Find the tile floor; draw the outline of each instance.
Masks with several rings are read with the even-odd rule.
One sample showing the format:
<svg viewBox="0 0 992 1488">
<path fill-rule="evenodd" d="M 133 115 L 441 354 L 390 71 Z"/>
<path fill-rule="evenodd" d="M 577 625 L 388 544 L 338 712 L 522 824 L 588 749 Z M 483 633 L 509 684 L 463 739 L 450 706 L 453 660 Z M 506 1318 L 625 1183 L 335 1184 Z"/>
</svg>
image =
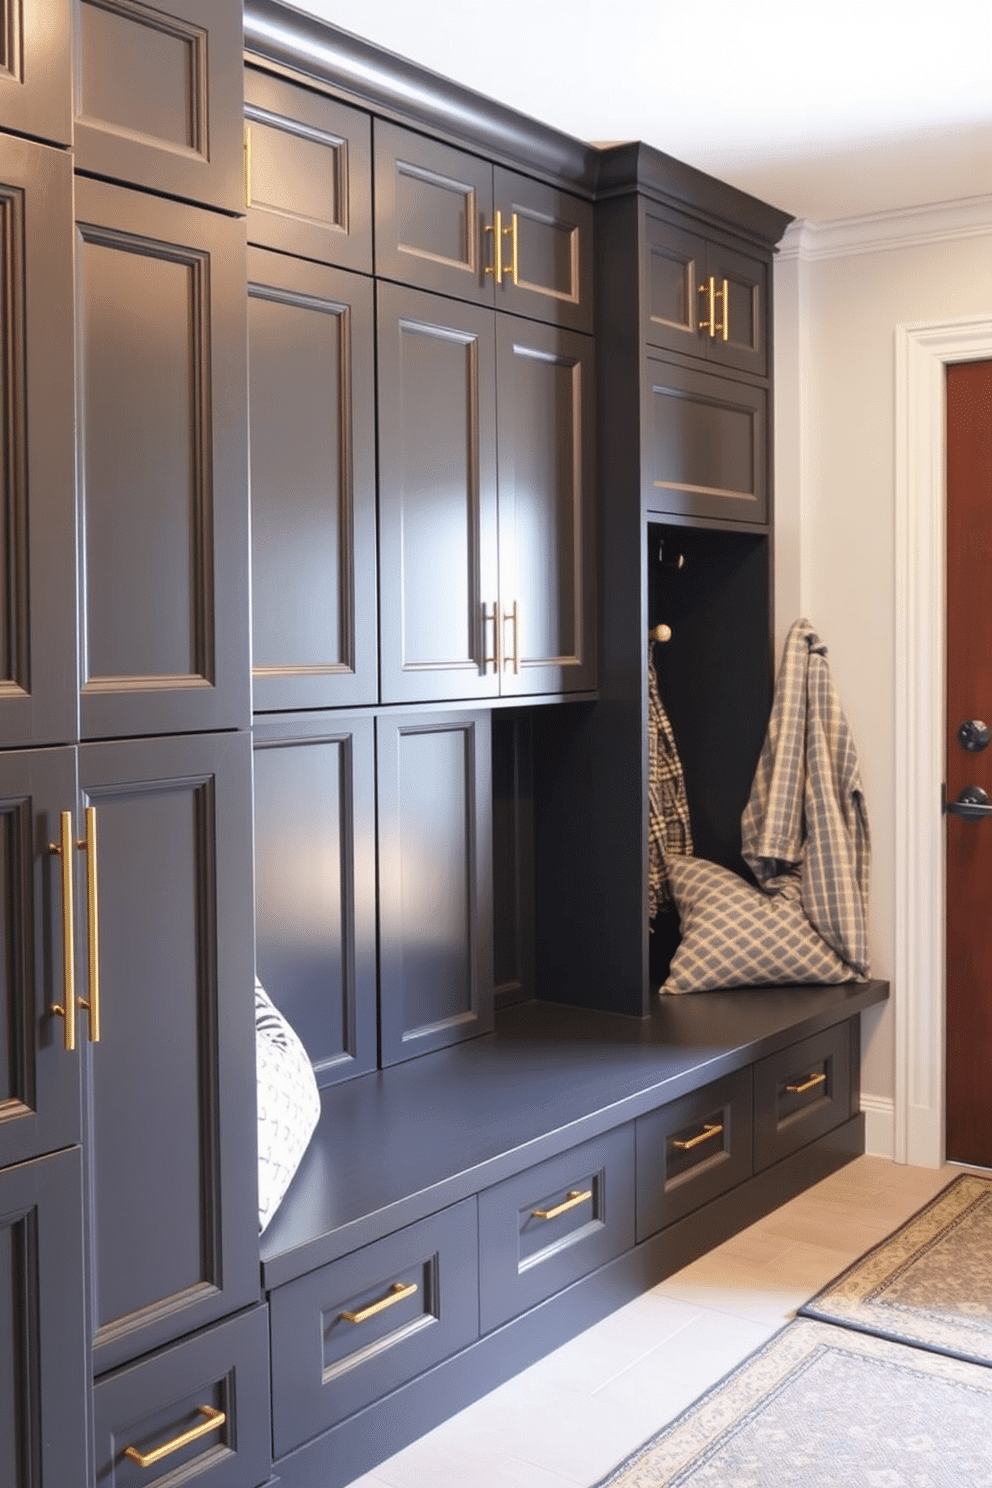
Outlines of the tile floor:
<svg viewBox="0 0 992 1488">
<path fill-rule="evenodd" d="M 926 1203 L 959 1169 L 926 1170 L 866 1155 L 647 1292 L 356 1481 L 351 1488 L 587 1488 L 780 1328 L 798 1307 L 842 1269 Z"/>
</svg>

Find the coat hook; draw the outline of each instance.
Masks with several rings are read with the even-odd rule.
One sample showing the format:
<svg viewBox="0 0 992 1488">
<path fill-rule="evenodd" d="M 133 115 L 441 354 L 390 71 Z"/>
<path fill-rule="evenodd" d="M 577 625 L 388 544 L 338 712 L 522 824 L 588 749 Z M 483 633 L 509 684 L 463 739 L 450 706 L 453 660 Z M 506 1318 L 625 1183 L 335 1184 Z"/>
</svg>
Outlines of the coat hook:
<svg viewBox="0 0 992 1488">
<path fill-rule="evenodd" d="M 685 557 L 683 553 L 679 552 L 670 557 L 665 557 L 665 539 L 659 540 L 658 561 L 661 566 L 677 569 L 681 569 L 685 563 Z"/>
<path fill-rule="evenodd" d="M 657 642 L 668 642 L 672 637 L 672 631 L 670 626 L 662 623 L 651 628 L 648 633 L 648 639 Z"/>
</svg>

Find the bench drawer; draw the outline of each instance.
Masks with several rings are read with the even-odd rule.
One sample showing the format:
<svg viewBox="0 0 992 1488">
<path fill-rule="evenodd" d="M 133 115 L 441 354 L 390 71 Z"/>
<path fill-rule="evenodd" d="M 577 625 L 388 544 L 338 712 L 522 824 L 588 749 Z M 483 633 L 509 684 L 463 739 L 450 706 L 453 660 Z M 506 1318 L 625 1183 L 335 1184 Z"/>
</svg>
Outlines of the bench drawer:
<svg viewBox="0 0 992 1488">
<path fill-rule="evenodd" d="M 672 1102 L 636 1120 L 637 1214 L 637 1241 L 642 1240 L 752 1176 L 752 1095 L 751 1072 L 749 1066 Z"/>
<path fill-rule="evenodd" d="M 367 1405 L 476 1339 L 478 1333 L 477 1209 L 474 1196 L 275 1289 L 270 1296 L 272 1347 L 274 1453 L 277 1458 Z"/>
<path fill-rule="evenodd" d="M 851 1101 L 851 1038 L 849 1022 L 844 1022 L 756 1063 L 754 1081 L 755 1172 L 761 1170 L 821 1136 L 849 1118 Z"/>
<path fill-rule="evenodd" d="M 630 1123 L 516 1175 L 479 1194 L 480 1266 L 480 1327 L 484 1333 L 539 1302 L 631 1247 L 634 1242 L 634 1131 Z"/>
<path fill-rule="evenodd" d="M 196 1481 L 197 1488 L 253 1488 L 268 1481 L 270 1470 L 268 1347 L 267 1309 L 262 1306 L 183 1339 L 97 1381 L 94 1392 L 96 1482 L 122 1488 L 153 1488 L 157 1484 Z"/>
</svg>

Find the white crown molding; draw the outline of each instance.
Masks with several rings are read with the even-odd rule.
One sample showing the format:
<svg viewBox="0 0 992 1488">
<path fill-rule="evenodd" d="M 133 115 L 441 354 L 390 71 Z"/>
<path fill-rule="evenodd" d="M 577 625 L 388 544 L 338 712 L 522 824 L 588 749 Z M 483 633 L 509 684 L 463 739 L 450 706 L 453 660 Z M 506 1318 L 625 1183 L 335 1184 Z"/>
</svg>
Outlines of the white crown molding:
<svg viewBox="0 0 992 1488">
<path fill-rule="evenodd" d="M 812 261 L 975 236 L 992 236 L 992 199 L 991 195 L 822 222 L 793 221 L 785 232 L 777 251 L 780 258 Z"/>
</svg>

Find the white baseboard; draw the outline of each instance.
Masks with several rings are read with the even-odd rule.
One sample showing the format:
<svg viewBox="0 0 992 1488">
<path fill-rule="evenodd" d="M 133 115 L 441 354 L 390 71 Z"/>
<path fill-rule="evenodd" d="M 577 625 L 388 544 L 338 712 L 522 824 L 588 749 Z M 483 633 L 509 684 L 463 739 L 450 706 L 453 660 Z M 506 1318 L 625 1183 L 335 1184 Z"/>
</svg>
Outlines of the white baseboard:
<svg viewBox="0 0 992 1488">
<path fill-rule="evenodd" d="M 872 1096 L 863 1094 L 861 1098 L 861 1109 L 866 1119 L 866 1154 L 893 1159 L 895 1154 L 895 1117 L 894 1102 L 892 1098 Z"/>
</svg>

